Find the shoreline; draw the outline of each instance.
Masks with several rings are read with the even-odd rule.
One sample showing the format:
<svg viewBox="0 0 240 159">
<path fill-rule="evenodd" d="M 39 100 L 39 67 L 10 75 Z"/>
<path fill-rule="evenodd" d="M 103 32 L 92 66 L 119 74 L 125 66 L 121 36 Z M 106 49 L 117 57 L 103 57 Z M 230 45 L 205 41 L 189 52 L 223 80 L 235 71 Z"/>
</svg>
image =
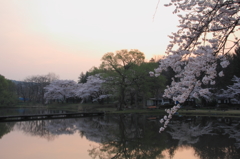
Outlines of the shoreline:
<svg viewBox="0 0 240 159">
<path fill-rule="evenodd" d="M 30 105 L 20 105 L 12 107 L 0 107 L 0 109 L 4 109 L 29 108 L 40 108 L 56 110 L 60 110 L 72 112 L 89 112 L 96 111 L 103 112 L 106 114 L 144 114 L 163 115 L 167 115 L 166 111 L 165 113 L 165 108 L 156 109 L 138 108 L 125 108 L 121 111 L 119 111 L 114 107 L 110 104 L 103 105 L 93 104 L 81 104 L 77 103 L 73 104 L 64 104 L 41 105 L 34 105 L 36 104 Z M 230 109 L 218 109 L 214 107 L 212 109 L 206 108 L 195 109 L 188 107 L 184 107 L 186 108 L 180 108 L 177 113 L 177 114 L 174 115 L 187 116 L 211 116 L 218 117 L 216 116 L 227 117 L 235 117 L 240 118 L 240 110 L 234 109 L 228 108 Z"/>
</svg>

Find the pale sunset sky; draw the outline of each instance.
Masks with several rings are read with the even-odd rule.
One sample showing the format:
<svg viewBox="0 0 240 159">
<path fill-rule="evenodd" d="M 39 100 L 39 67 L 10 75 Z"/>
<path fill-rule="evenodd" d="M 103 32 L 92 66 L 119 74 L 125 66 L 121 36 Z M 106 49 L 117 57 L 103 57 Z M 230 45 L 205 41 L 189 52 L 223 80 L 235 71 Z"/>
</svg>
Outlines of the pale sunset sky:
<svg viewBox="0 0 240 159">
<path fill-rule="evenodd" d="M 159 0 L 0 0 L 0 63 L 0 74 L 4 76 L 8 79 L 17 80 L 23 80 L 27 77 L 34 75 L 44 75 L 50 73 L 54 73 L 62 79 L 77 80 L 81 72 L 86 72 L 94 66 L 98 67 L 101 62 L 101 57 L 108 52 L 113 52 L 123 49 L 137 49 L 144 52 L 147 62 L 152 57 L 158 55 L 163 55 L 168 44 L 169 40 L 168 36 L 171 32 L 175 32 L 178 21 L 177 16 L 172 14 L 174 9 L 162 6 L 169 0 L 161 0 L 154 18 L 153 17 Z"/>
</svg>

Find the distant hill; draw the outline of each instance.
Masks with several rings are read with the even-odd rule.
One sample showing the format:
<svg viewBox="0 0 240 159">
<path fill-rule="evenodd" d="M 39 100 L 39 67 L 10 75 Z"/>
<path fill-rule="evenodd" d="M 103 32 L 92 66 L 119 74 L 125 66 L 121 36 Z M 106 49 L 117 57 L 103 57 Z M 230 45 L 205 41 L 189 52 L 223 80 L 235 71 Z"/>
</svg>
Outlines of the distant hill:
<svg viewBox="0 0 240 159">
<path fill-rule="evenodd" d="M 25 82 L 22 81 L 10 80 L 11 81 L 16 84 L 23 83 Z"/>
</svg>

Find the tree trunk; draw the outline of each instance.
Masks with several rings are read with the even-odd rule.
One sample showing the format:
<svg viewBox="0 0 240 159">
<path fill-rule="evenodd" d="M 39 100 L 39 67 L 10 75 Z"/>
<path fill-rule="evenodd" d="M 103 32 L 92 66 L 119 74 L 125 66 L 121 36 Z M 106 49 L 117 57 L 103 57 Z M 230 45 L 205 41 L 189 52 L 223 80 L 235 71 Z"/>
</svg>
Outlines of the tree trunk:
<svg viewBox="0 0 240 159">
<path fill-rule="evenodd" d="M 124 99 L 125 95 L 124 97 L 125 93 L 125 88 L 123 87 L 121 87 L 120 93 L 120 97 L 119 101 L 118 110 L 121 111 L 123 110 L 123 108 L 125 97 Z"/>
</svg>

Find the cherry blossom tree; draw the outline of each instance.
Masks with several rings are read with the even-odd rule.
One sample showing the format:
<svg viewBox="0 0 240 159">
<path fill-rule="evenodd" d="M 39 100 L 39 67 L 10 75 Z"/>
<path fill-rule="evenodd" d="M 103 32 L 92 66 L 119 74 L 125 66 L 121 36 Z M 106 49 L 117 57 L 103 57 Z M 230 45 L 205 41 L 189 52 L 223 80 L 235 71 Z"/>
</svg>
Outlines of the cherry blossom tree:
<svg viewBox="0 0 240 159">
<path fill-rule="evenodd" d="M 77 86 L 77 83 L 75 81 L 71 80 L 56 80 L 52 82 L 48 85 L 49 86 L 44 87 L 45 91 L 44 98 L 45 98 L 47 103 L 50 102 L 48 101 L 54 99 L 57 100 L 62 100 L 60 101 L 65 102 L 66 98 L 74 97 Z"/>
<path fill-rule="evenodd" d="M 228 86 L 228 89 L 224 90 L 222 90 L 222 93 L 218 95 L 220 97 L 231 98 L 231 101 L 239 104 L 240 96 L 240 78 L 236 76 L 234 76 L 232 80 L 235 83 L 232 85 Z"/>
<path fill-rule="evenodd" d="M 78 83 L 78 85 L 75 81 L 71 80 L 56 80 L 54 81 L 44 88 L 46 92 L 45 91 L 44 97 L 47 101 L 55 99 L 56 100 L 60 100 L 64 103 L 67 98 L 81 98 L 83 102 L 89 98 L 93 101 L 97 101 L 99 102 L 103 101 L 103 99 L 108 97 L 112 95 L 110 94 L 105 93 L 107 92 L 102 86 L 102 84 L 106 81 L 104 80 L 103 80 L 100 74 L 95 74 L 97 75 L 88 76 L 87 81 L 86 83 Z"/>
<path fill-rule="evenodd" d="M 214 80 L 216 76 L 224 76 L 223 71 L 217 72 L 216 70 L 217 64 L 217 60 L 220 60 L 221 68 L 226 68 L 229 63 L 226 57 L 227 54 L 238 45 L 239 41 L 236 34 L 239 33 L 240 19 L 239 13 L 240 1 L 238 0 L 170 0 L 172 1 L 164 6 L 175 6 L 173 13 L 177 14 L 180 19 L 179 30 L 168 37 L 171 39 L 166 51 L 167 56 L 162 60 L 160 62 L 159 68 L 155 69 L 155 73 L 150 71 L 150 75 L 157 76 L 164 70 L 170 67 L 174 70 L 176 74 L 171 84 L 165 91 L 164 96 L 171 98 L 177 103 L 182 103 L 189 97 L 198 98 L 202 96 L 208 97 L 210 92 L 208 88 L 203 88 L 202 85 L 214 85 L 215 81 Z M 180 108 L 179 106 L 175 106 L 173 111 L 167 109 L 171 118 L 171 113 Z M 170 118 L 163 119 L 166 127 L 166 123 Z M 160 133 L 164 128 L 164 127 L 160 128 Z"/>
<path fill-rule="evenodd" d="M 76 92 L 76 96 L 82 98 L 83 100 L 81 101 L 83 101 L 90 97 L 93 100 L 91 101 L 96 101 L 101 102 L 103 99 L 108 97 L 112 95 L 105 93 L 107 92 L 102 86 L 102 84 L 106 81 L 104 80 L 103 80 L 100 74 L 95 74 L 97 75 L 94 75 L 87 77 L 87 82 L 83 84 L 77 84 L 80 85 Z"/>
</svg>

